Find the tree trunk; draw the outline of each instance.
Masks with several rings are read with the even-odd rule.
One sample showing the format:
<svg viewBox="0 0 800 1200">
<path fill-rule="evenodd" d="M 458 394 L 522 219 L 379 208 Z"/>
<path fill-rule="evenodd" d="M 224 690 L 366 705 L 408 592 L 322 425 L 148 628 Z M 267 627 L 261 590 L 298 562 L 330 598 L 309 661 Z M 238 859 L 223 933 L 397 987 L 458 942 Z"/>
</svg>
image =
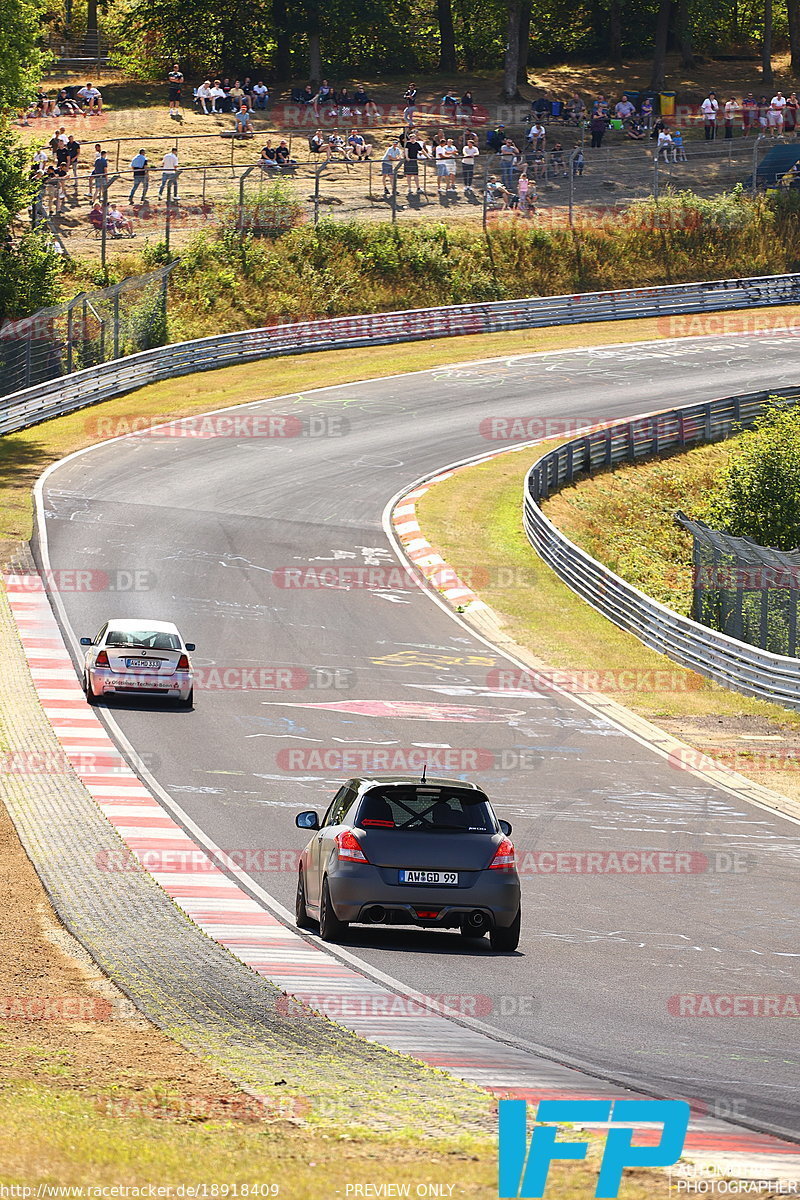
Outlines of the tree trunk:
<svg viewBox="0 0 800 1200">
<path fill-rule="evenodd" d="M 800 0 L 787 0 L 787 7 L 791 56 L 791 69 L 794 74 L 800 73 Z"/>
<path fill-rule="evenodd" d="M 306 0 L 306 26 L 308 35 L 309 51 L 309 78 L 312 88 L 316 91 L 321 81 L 322 75 L 322 68 L 320 44 L 319 9 L 319 0 Z"/>
<path fill-rule="evenodd" d="M 85 51 L 89 57 L 99 57 L 98 7 L 98 0 L 88 0 L 87 9 L 87 24 L 85 38 Z"/>
<path fill-rule="evenodd" d="M 527 70 L 530 45 L 530 30 L 532 14 L 531 9 L 531 0 L 522 0 L 520 24 L 519 53 L 519 58 L 517 72 L 517 84 L 528 85 L 528 75 Z"/>
<path fill-rule="evenodd" d="M 689 17 L 689 9 L 688 0 L 678 0 L 677 13 L 677 30 L 678 42 L 681 58 L 681 65 L 688 68 L 696 66 L 694 56 Z"/>
<path fill-rule="evenodd" d="M 522 0 L 508 0 L 508 15 L 506 44 L 504 60 L 503 98 L 507 103 L 520 99 L 517 83 L 520 43 L 520 28 L 522 12 Z"/>
<path fill-rule="evenodd" d="M 457 64 L 454 27 L 451 0 L 437 0 L 437 14 L 440 37 L 440 45 L 438 71 L 451 73 L 457 71 Z"/>
<path fill-rule="evenodd" d="M 650 86 L 651 90 L 659 91 L 665 87 L 666 79 L 666 54 L 669 34 L 672 0 L 660 0 L 656 26 L 654 50 Z"/>
<path fill-rule="evenodd" d="M 272 0 L 272 16 L 275 29 L 276 45 L 274 64 L 275 75 L 277 80 L 283 82 L 291 79 L 291 34 L 289 29 L 288 14 L 286 0 Z"/>
<path fill-rule="evenodd" d="M 612 64 L 616 66 L 622 66 L 622 0 L 610 0 L 609 19 L 609 53 Z"/>
<path fill-rule="evenodd" d="M 764 87 L 769 90 L 773 88 L 772 49 L 773 7 L 773 0 L 765 0 L 764 7 L 764 26 L 762 50 L 762 79 Z"/>
</svg>

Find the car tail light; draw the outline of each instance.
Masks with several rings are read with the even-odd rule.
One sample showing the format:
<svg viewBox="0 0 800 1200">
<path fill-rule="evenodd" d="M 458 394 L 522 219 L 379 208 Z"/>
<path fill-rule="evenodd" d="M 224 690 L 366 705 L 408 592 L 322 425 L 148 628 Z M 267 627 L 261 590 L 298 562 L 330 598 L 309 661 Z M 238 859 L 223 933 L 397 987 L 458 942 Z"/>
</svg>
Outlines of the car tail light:
<svg viewBox="0 0 800 1200">
<path fill-rule="evenodd" d="M 515 865 L 515 853 L 513 844 L 509 839 L 505 838 L 498 846 L 493 859 L 489 866 L 489 869 L 513 869 Z"/>
<path fill-rule="evenodd" d="M 344 831 L 336 836 L 335 840 L 339 860 L 364 863 L 369 861 L 363 851 L 357 838 L 349 831 Z"/>
<path fill-rule="evenodd" d="M 97 655 L 95 662 L 95 666 L 109 667 L 109 661 L 107 652 L 103 648 Z"/>
<path fill-rule="evenodd" d="M 188 657 L 186 654 L 181 654 L 178 661 L 176 669 L 179 670 L 190 670 L 190 665 Z"/>
</svg>

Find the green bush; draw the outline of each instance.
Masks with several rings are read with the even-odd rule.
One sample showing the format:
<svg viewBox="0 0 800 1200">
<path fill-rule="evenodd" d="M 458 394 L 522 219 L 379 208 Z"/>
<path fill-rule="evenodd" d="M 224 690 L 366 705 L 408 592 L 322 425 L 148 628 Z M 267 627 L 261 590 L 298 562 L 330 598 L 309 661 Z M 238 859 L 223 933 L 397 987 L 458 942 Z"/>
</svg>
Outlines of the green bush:
<svg viewBox="0 0 800 1200">
<path fill-rule="evenodd" d="M 707 523 L 731 535 L 751 538 L 759 544 L 781 550 L 791 550 L 800 546 L 800 409 L 777 397 L 757 420 L 753 428 L 742 433 L 737 439 L 728 463 L 701 514 Z"/>
</svg>

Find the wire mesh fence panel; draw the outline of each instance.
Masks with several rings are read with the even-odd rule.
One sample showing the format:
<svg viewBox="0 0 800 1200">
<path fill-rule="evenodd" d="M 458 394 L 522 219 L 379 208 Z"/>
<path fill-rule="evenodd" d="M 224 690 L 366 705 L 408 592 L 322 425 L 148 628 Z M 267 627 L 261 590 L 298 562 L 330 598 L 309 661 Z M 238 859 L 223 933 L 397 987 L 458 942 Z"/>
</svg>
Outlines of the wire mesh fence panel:
<svg viewBox="0 0 800 1200">
<path fill-rule="evenodd" d="M 127 280 L 109 288 L 79 295 L 66 304 L 43 310 L 21 320 L 4 322 L 0 329 L 0 396 L 67 374 L 165 344 L 167 337 L 167 277 L 175 264 L 170 264 L 145 276 Z"/>
<path fill-rule="evenodd" d="M 784 552 L 761 546 L 748 538 L 731 536 L 678 513 L 675 520 L 693 537 L 693 616 L 696 621 L 772 653 L 792 657 L 798 657 L 797 616 L 800 589 L 800 550 Z"/>
</svg>

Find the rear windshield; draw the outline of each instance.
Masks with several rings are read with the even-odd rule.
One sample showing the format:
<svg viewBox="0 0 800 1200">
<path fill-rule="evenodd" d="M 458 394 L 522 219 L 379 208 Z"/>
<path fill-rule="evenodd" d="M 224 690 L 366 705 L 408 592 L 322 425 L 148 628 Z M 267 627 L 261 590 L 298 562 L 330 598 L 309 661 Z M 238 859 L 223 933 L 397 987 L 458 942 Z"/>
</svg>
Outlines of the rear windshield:
<svg viewBox="0 0 800 1200">
<path fill-rule="evenodd" d="M 108 632 L 106 639 L 106 645 L 120 647 L 128 646 L 159 650 L 180 650 L 180 642 L 178 636 L 171 633 L 144 629 L 140 630 L 112 630 Z"/>
<path fill-rule="evenodd" d="M 366 828 L 374 828 L 417 831 L 450 831 L 488 833 L 496 831 L 487 796 L 477 791 L 457 788 L 395 785 L 371 789 L 362 799 L 358 812 L 357 824 Z"/>
</svg>

